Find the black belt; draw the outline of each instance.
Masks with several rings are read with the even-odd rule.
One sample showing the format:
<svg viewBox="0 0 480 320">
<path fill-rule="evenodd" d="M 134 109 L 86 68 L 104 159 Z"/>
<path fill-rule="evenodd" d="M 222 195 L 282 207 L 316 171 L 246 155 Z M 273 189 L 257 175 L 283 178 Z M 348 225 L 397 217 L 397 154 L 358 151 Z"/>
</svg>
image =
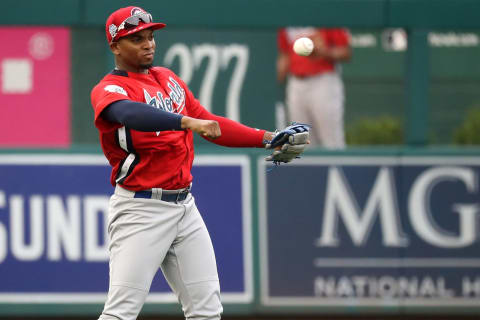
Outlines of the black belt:
<svg viewBox="0 0 480 320">
<path fill-rule="evenodd" d="M 162 201 L 171 202 L 175 202 L 184 201 L 187 197 L 190 192 L 190 188 L 188 188 L 181 191 L 175 192 L 162 192 L 161 199 Z M 152 191 L 138 191 L 134 193 L 134 198 L 144 198 L 151 199 L 152 197 Z"/>
</svg>

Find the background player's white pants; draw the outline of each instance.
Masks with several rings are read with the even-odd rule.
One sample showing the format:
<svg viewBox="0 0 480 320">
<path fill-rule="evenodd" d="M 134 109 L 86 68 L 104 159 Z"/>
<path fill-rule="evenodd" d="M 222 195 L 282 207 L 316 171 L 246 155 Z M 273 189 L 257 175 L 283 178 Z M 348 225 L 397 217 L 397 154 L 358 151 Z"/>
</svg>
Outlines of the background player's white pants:
<svg viewBox="0 0 480 320">
<path fill-rule="evenodd" d="M 108 233 L 110 238 L 110 283 L 108 297 L 102 314 L 99 319 L 132 320 L 136 319 L 146 299 L 154 276 L 160 267 L 169 284 L 181 303 L 186 319 L 219 319 L 222 312 L 219 283 L 214 252 L 210 237 L 191 194 L 184 201 L 177 204 L 154 199 L 130 198 L 118 194 L 123 190 L 118 187 L 110 200 Z"/>
<path fill-rule="evenodd" d="M 289 120 L 312 125 L 310 135 L 311 145 L 319 145 L 329 148 L 340 149 L 345 147 L 344 126 L 343 118 L 344 112 L 344 88 L 342 80 L 339 74 L 335 72 L 332 72 L 304 78 L 289 77 L 286 89 L 286 95 Z"/>
</svg>

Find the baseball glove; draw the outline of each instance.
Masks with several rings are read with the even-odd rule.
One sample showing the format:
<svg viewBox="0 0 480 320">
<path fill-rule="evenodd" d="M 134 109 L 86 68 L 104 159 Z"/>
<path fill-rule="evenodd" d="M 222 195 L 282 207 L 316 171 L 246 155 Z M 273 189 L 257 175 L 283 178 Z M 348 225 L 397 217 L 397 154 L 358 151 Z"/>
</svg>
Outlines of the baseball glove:
<svg viewBox="0 0 480 320">
<path fill-rule="evenodd" d="M 266 149 L 275 149 L 266 159 L 266 161 L 271 161 L 275 164 L 286 163 L 290 162 L 294 159 L 299 157 L 303 152 L 306 146 L 309 142 L 309 132 L 310 126 L 305 124 L 295 123 L 295 122 L 281 131 L 277 131 L 273 139 L 266 144 Z"/>
</svg>

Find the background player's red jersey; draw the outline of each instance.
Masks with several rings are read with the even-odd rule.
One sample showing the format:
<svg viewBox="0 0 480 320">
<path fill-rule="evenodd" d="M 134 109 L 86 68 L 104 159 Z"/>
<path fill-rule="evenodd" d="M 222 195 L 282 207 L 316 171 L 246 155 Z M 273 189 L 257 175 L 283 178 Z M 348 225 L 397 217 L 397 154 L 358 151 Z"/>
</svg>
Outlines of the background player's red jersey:
<svg viewBox="0 0 480 320">
<path fill-rule="evenodd" d="M 347 30 L 338 28 L 334 29 L 316 28 L 309 27 L 307 28 L 302 28 L 291 27 L 280 29 L 277 39 L 279 50 L 287 54 L 288 54 L 290 62 L 289 71 L 292 75 L 301 77 L 310 76 L 326 72 L 332 72 L 335 68 L 335 62 L 322 58 L 300 56 L 293 51 L 293 44 L 295 40 L 301 37 L 310 37 L 318 33 L 321 37 L 327 47 L 344 46 L 348 46 L 350 41 L 350 36 Z"/>
</svg>

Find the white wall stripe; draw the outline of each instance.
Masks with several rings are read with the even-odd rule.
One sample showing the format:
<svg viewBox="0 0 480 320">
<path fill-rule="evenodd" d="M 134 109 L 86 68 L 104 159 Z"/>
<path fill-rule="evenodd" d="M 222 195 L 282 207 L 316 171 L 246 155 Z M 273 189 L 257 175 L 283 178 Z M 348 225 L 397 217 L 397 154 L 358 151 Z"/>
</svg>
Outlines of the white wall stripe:
<svg viewBox="0 0 480 320">
<path fill-rule="evenodd" d="M 339 267 L 344 268 L 393 268 L 404 267 L 427 268 L 480 268 L 480 259 L 460 258 L 316 258 L 313 263 L 315 267 L 322 268 L 335 268 Z"/>
<path fill-rule="evenodd" d="M 88 154 L 64 154 L 60 155 L 46 154 L 2 154 L 0 157 L 0 165 L 70 165 L 110 165 L 104 155 Z"/>
</svg>

